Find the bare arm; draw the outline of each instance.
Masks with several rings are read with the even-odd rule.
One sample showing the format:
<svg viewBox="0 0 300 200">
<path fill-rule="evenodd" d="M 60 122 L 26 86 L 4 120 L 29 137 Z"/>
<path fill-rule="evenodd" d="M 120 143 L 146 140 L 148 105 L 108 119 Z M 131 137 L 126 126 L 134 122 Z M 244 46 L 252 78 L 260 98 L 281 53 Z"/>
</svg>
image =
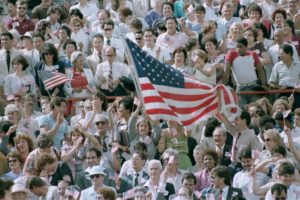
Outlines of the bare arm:
<svg viewBox="0 0 300 200">
<path fill-rule="evenodd" d="M 228 83 L 228 78 L 229 80 L 230 73 L 232 66 L 232 64 L 230 62 L 226 61 L 225 66 L 225 70 L 223 76 L 223 84 L 227 85 L 226 84 Z"/>
<path fill-rule="evenodd" d="M 62 123 L 63 123 L 64 119 L 63 115 L 62 114 L 58 114 L 56 121 L 56 122 L 52 128 L 46 127 L 44 126 L 40 127 L 40 132 L 44 134 L 46 134 L 52 137 L 54 136 Z"/>
<path fill-rule="evenodd" d="M 263 65 L 260 63 L 256 65 L 257 72 L 258 74 L 258 78 L 260 79 L 262 86 L 266 86 L 267 84 L 266 85 L 266 81 Z"/>
</svg>

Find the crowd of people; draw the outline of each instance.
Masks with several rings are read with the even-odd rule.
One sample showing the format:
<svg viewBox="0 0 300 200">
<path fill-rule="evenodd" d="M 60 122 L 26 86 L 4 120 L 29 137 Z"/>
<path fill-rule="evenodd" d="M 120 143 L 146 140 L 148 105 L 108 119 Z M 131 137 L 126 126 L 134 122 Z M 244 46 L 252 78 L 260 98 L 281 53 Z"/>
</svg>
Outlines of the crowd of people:
<svg viewBox="0 0 300 200">
<path fill-rule="evenodd" d="M 300 65 L 299 59 L 300 47 L 300 2 L 296 0 L 103 0 L 6 0 L 1 14 L 0 35 L 0 185 L 0 200 L 63 200 L 67 199 L 84 200 L 123 200 L 127 199 L 144 200 L 183 200 L 214 199 L 223 200 L 236 199 L 257 200 L 261 199 L 272 200 L 300 200 Z M 215 86 L 221 84 L 232 87 L 237 93 L 240 110 L 235 118 L 231 119 L 222 113 L 207 117 L 188 130 L 180 122 L 163 119 L 154 122 L 148 115 L 134 85 L 136 77 L 131 73 L 130 62 L 123 40 L 125 36 L 153 57 L 177 70 L 202 82 Z M 64 77 L 63 81 L 55 76 Z"/>
</svg>

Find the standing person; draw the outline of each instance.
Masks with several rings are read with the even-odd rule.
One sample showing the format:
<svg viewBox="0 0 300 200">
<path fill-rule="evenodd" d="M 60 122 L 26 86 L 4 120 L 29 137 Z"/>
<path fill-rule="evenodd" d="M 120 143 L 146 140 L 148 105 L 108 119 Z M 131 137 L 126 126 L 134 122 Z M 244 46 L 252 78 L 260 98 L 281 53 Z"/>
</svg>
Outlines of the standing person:
<svg viewBox="0 0 300 200">
<path fill-rule="evenodd" d="M 95 74 L 97 69 L 97 65 L 103 62 L 105 57 L 104 54 L 103 43 L 104 45 L 104 37 L 102 34 L 96 33 L 92 38 L 92 54 L 90 55 L 86 58 L 90 68 L 92 70 L 93 74 L 94 76 Z"/>
<path fill-rule="evenodd" d="M 64 137 L 65 134 L 68 133 L 68 124 L 66 120 L 64 119 L 64 115 L 66 108 L 66 100 L 60 97 L 56 97 L 54 98 L 53 98 L 50 104 L 50 106 L 51 110 L 49 114 L 47 114 L 40 118 L 39 122 L 40 132 L 48 135 L 52 137 L 54 142 L 54 147 L 59 148 L 61 147 L 61 142 Z"/>
<path fill-rule="evenodd" d="M 42 61 L 40 62 L 34 67 L 36 84 L 38 86 L 39 90 L 38 94 L 45 96 L 49 96 L 51 95 L 52 97 L 57 96 L 63 97 L 65 96 L 64 89 L 64 84 L 58 86 L 54 88 L 47 90 L 38 72 L 40 70 L 50 71 L 53 72 L 57 72 L 65 74 L 65 68 L 62 62 L 58 60 L 58 53 L 56 49 L 53 44 L 47 43 L 42 51 Z"/>
<path fill-rule="evenodd" d="M 244 197 L 242 192 L 241 189 L 232 187 L 231 184 L 231 177 L 229 168 L 224 166 L 218 166 L 212 170 L 212 174 L 211 178 L 212 178 L 213 187 L 209 187 L 205 189 L 202 193 L 202 197 L 213 195 L 215 199 L 231 199 L 234 197 L 239 199 Z"/>
<path fill-rule="evenodd" d="M 27 11 L 27 1 L 23 0 L 20 0 L 16 2 L 17 12 L 17 16 L 10 21 L 7 26 L 8 30 L 12 30 L 13 29 L 17 30 L 20 35 L 24 35 L 25 33 L 29 31 L 33 31 L 35 27 L 35 25 L 31 19 L 26 15 Z"/>
<path fill-rule="evenodd" d="M 260 62 L 258 55 L 254 52 L 248 51 L 247 50 L 248 41 L 244 38 L 239 38 L 236 42 L 236 50 L 229 51 L 226 55 L 225 60 L 226 58 L 226 66 L 223 78 L 223 84 L 227 84 L 231 71 L 232 71 L 237 87 L 236 91 L 238 92 L 239 105 L 242 106 L 249 103 L 259 99 L 260 97 L 257 95 L 240 95 L 239 92 L 244 91 L 250 91 L 263 90 L 262 86 L 266 86 L 266 82 L 265 78 L 264 69 Z"/>
</svg>

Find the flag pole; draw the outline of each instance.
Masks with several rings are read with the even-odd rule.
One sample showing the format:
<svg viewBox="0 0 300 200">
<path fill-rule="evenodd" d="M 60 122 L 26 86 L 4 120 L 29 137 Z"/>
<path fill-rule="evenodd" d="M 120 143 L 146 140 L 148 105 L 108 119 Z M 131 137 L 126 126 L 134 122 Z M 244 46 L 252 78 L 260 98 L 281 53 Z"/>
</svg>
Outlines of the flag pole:
<svg viewBox="0 0 300 200">
<path fill-rule="evenodd" d="M 122 34 L 122 40 L 125 47 L 125 55 L 128 61 L 129 67 L 132 77 L 137 93 L 137 95 L 139 99 L 142 103 L 143 107 L 144 105 L 144 101 L 142 97 L 141 89 L 141 85 L 137 77 L 138 77 L 137 74 L 138 74 L 135 67 L 134 66 L 135 64 L 133 58 L 126 41 L 126 36 Z"/>
</svg>

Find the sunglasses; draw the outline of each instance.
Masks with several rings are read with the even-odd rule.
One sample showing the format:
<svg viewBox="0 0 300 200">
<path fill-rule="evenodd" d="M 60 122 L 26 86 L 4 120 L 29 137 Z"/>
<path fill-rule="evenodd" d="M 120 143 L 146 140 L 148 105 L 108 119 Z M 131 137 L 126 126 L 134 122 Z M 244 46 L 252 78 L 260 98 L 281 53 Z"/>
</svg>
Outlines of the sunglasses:
<svg viewBox="0 0 300 200">
<path fill-rule="evenodd" d="M 101 124 L 101 125 L 105 125 L 107 123 L 104 121 L 100 121 L 95 123 L 97 126 Z"/>
<path fill-rule="evenodd" d="M 14 163 L 18 161 L 17 159 L 11 159 L 13 160 L 8 160 L 8 164 L 9 163 L 13 162 Z"/>
<path fill-rule="evenodd" d="M 98 178 L 102 175 L 98 174 L 94 174 L 96 175 L 91 175 L 90 177 L 91 179 L 96 178 Z"/>
<path fill-rule="evenodd" d="M 143 39 L 141 38 L 135 38 L 137 41 Z"/>
</svg>

